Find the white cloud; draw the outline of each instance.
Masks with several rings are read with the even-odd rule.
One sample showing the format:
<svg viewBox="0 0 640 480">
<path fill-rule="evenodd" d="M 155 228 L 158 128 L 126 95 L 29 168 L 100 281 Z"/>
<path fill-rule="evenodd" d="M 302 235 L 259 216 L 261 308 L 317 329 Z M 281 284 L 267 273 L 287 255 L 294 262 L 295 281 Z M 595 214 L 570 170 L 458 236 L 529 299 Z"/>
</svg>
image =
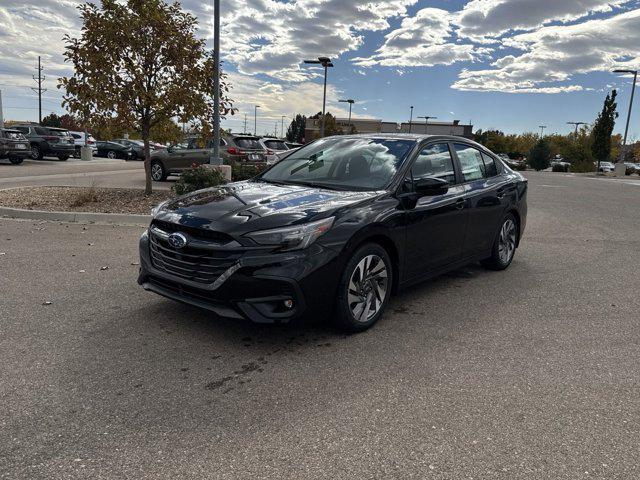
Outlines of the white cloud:
<svg viewBox="0 0 640 480">
<path fill-rule="evenodd" d="M 386 35 L 384 44 L 370 57 L 353 59 L 356 65 L 367 67 L 375 65 L 402 67 L 448 65 L 461 61 L 473 61 L 486 56 L 491 51 L 485 48 L 479 48 L 469 44 L 451 43 L 452 30 L 450 13 L 445 10 L 434 8 L 426 8 L 418 11 L 415 16 L 403 19 L 400 28 L 394 30 Z"/>
<path fill-rule="evenodd" d="M 599 71 L 609 71 L 615 67 L 640 68 L 640 10 L 633 10 L 604 19 L 592 20 L 578 24 L 543 27 L 533 32 L 517 35 L 504 41 L 505 45 L 518 49 L 525 53 L 505 56 L 490 64 L 492 68 L 477 70 L 463 70 L 453 88 L 463 90 L 552 93 L 583 90 L 580 85 L 558 85 L 559 82 L 570 81 L 575 75 Z"/>
<path fill-rule="evenodd" d="M 488 41 L 507 32 L 515 30 L 529 30 L 538 28 L 553 21 L 562 22 L 574 21 L 594 12 L 609 12 L 614 8 L 629 3 L 631 0 L 470 0 L 456 16 L 454 23 L 459 27 L 458 35 L 478 41 Z"/>
</svg>

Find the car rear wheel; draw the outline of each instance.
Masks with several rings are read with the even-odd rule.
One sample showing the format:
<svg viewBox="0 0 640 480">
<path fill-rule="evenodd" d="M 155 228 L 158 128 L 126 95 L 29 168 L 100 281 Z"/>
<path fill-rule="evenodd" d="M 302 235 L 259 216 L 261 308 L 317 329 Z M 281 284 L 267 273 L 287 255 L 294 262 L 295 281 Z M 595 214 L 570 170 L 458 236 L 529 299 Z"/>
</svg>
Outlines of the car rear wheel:
<svg viewBox="0 0 640 480">
<path fill-rule="evenodd" d="M 117 157 L 117 153 L 115 151 L 111 150 L 110 149 L 107 153 L 107 158 L 112 159 L 116 159 Z"/>
<path fill-rule="evenodd" d="M 39 146 L 35 145 L 31 145 L 31 158 L 36 160 L 40 160 L 44 157 L 42 151 Z"/>
<path fill-rule="evenodd" d="M 491 257 L 482 261 L 483 266 L 493 270 L 505 270 L 511 263 L 515 253 L 518 235 L 518 225 L 515 216 L 509 212 L 503 219 L 493 244 Z"/>
<path fill-rule="evenodd" d="M 81 152 L 80 147 L 76 147 L 74 151 L 73 157 L 76 158 L 81 158 Z"/>
<path fill-rule="evenodd" d="M 23 163 L 23 158 L 21 157 L 10 157 L 9 159 L 11 163 L 17 165 Z"/>
<path fill-rule="evenodd" d="M 338 326 L 342 329 L 349 332 L 360 332 L 369 328 L 379 320 L 382 315 L 390 297 L 392 285 L 392 265 L 388 253 L 379 244 L 369 243 L 358 249 L 347 264 L 340 280 L 335 319 Z"/>
<path fill-rule="evenodd" d="M 58 155 L 58 159 L 61 161 L 65 161 L 68 160 L 69 156 L 70 155 Z"/>
<path fill-rule="evenodd" d="M 168 175 L 162 163 L 157 161 L 151 162 L 151 178 L 155 181 L 165 181 Z"/>
</svg>

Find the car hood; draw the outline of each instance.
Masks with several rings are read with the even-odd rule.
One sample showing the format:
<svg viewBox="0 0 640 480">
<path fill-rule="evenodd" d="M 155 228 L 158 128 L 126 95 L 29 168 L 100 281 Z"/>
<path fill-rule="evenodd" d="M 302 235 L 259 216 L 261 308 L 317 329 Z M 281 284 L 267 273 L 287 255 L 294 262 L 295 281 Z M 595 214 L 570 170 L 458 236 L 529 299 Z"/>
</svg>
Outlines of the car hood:
<svg viewBox="0 0 640 480">
<path fill-rule="evenodd" d="M 190 227 L 201 228 L 233 234 L 240 234 L 252 231 L 276 228 L 326 217 L 344 207 L 372 200 L 382 192 L 337 191 L 294 185 L 280 185 L 251 181 L 246 181 L 229 184 L 221 187 L 202 190 L 169 201 L 162 205 L 153 218 Z"/>
</svg>

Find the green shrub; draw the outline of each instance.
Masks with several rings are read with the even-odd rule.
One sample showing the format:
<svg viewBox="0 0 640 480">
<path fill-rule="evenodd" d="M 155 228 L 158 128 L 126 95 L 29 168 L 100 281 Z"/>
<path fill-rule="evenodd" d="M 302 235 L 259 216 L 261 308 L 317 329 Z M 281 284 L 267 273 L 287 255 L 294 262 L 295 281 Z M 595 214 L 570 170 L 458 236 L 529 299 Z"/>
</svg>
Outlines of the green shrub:
<svg viewBox="0 0 640 480">
<path fill-rule="evenodd" d="M 268 168 L 269 166 L 265 164 L 257 164 L 237 163 L 232 164 L 232 177 L 233 181 L 237 181 L 246 180 L 254 177 L 258 175 Z"/>
<path fill-rule="evenodd" d="M 183 195 L 198 190 L 213 187 L 225 183 L 224 177 L 220 171 L 201 165 L 194 165 L 190 169 L 183 172 L 177 182 L 172 187 L 172 191 L 177 195 Z"/>
<path fill-rule="evenodd" d="M 542 137 L 533 147 L 530 152 L 528 158 L 529 164 L 537 171 L 543 170 L 549 167 L 550 161 L 551 152 L 550 147 L 547 141 Z"/>
<path fill-rule="evenodd" d="M 573 173 L 584 173 L 595 172 L 596 168 L 592 161 L 588 161 L 576 162 L 571 165 L 570 170 Z"/>
</svg>

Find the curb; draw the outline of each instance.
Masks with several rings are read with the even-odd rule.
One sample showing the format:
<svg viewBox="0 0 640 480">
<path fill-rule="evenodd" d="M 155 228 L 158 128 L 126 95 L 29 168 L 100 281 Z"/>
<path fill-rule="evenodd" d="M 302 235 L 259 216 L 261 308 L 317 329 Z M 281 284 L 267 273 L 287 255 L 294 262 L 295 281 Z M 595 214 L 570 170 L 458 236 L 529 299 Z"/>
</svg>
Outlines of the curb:
<svg viewBox="0 0 640 480">
<path fill-rule="evenodd" d="M 146 226 L 150 223 L 151 215 L 145 215 L 108 213 L 76 212 L 69 212 L 30 210 L 5 207 L 0 207 L 0 216 L 12 218 L 25 219 L 32 219 L 53 221 L 89 223 L 102 223 L 124 225 Z"/>
</svg>

